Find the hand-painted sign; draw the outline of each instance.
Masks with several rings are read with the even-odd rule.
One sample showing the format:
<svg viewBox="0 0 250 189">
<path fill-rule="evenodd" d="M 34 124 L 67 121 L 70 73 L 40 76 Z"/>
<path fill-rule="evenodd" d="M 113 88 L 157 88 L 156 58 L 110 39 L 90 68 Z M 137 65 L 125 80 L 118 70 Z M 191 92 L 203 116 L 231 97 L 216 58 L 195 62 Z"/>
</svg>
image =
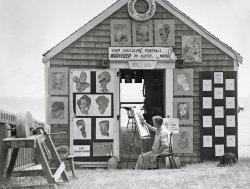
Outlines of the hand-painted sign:
<svg viewBox="0 0 250 189">
<path fill-rule="evenodd" d="M 179 119 L 177 118 L 163 118 L 163 125 L 167 127 L 168 130 L 173 132 L 175 134 L 179 134 Z"/>
<path fill-rule="evenodd" d="M 129 65 L 130 69 L 154 69 L 157 63 L 157 61 L 129 61 Z"/>
<path fill-rule="evenodd" d="M 109 60 L 154 60 L 170 61 L 172 62 L 176 60 L 176 57 L 173 51 L 172 47 L 109 47 Z"/>
<path fill-rule="evenodd" d="M 138 13 L 135 8 L 135 3 L 136 5 L 137 0 L 129 0 L 128 3 L 128 11 L 130 16 L 134 19 L 138 21 L 144 21 L 148 20 L 154 16 L 156 9 L 156 5 L 155 0 L 146 0 L 149 6 L 149 10 L 148 8 L 147 12 L 143 13 Z"/>
</svg>

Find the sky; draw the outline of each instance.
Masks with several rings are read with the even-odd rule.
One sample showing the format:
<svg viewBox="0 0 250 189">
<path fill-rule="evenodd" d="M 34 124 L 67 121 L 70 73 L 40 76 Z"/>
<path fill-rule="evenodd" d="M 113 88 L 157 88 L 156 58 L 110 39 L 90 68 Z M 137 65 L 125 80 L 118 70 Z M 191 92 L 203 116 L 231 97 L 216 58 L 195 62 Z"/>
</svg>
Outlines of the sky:
<svg viewBox="0 0 250 189">
<path fill-rule="evenodd" d="M 0 50 L 1 54 L 0 65 L 0 96 L 29 97 L 45 98 L 45 90 L 44 65 L 42 62 L 42 54 L 56 45 L 107 8 L 117 0 L 94 0 L 88 1 L 84 0 L 0 0 Z M 248 76 L 250 70 L 250 0 L 168 0 L 171 3 L 198 23 L 222 41 L 230 46 L 243 56 L 243 63 L 239 69 L 239 97 L 245 97 L 250 96 L 250 80 Z"/>
</svg>

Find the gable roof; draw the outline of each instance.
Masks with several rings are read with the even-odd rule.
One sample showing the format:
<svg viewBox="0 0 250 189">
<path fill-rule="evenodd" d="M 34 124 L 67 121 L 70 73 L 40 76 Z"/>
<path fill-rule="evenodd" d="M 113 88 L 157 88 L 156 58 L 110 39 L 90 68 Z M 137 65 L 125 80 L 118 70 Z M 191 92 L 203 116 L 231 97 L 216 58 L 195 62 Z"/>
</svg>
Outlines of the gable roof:
<svg viewBox="0 0 250 189">
<path fill-rule="evenodd" d="M 229 46 L 221 41 L 189 17 L 173 5 L 166 0 L 156 0 L 154 1 L 163 7 L 191 28 L 209 41 L 217 47 L 223 51 L 231 57 L 238 63 L 242 63 L 243 59 L 238 52 L 237 52 Z M 43 61 L 45 63 L 47 62 L 57 54 L 90 30 L 103 21 L 115 12 L 122 7 L 127 4 L 128 0 L 118 0 L 104 11 L 98 15 L 86 24 L 73 33 L 54 47 L 48 51 L 44 54 L 42 55 L 44 56 Z"/>
</svg>

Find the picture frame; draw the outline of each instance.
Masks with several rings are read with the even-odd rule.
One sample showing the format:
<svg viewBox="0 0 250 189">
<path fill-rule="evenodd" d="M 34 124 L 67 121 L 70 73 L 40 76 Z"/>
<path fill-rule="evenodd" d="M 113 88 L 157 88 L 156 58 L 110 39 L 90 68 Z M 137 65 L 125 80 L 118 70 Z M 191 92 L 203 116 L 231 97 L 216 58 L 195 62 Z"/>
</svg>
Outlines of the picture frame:
<svg viewBox="0 0 250 189">
<path fill-rule="evenodd" d="M 203 86 L 202 91 L 212 91 L 212 80 L 202 80 L 203 83 L 202 88 Z"/>
<path fill-rule="evenodd" d="M 73 152 L 76 157 L 90 157 L 90 145 L 73 145 Z"/>
<path fill-rule="evenodd" d="M 214 84 L 223 84 L 223 72 L 214 72 Z"/>
<path fill-rule="evenodd" d="M 224 98 L 224 94 L 223 87 L 215 87 L 214 90 L 214 99 L 223 99 Z"/>
<path fill-rule="evenodd" d="M 226 109 L 235 109 L 236 105 L 235 104 L 235 97 L 226 97 Z"/>
<path fill-rule="evenodd" d="M 179 134 L 174 134 L 173 137 L 173 152 L 176 153 L 193 153 L 193 127 L 180 127 L 180 131 Z"/>
<path fill-rule="evenodd" d="M 212 97 L 202 97 L 202 99 L 203 101 L 202 100 L 203 109 L 212 109 Z"/>
<path fill-rule="evenodd" d="M 226 79 L 226 86 L 225 90 L 230 91 L 236 90 L 235 89 L 235 79 Z"/>
<path fill-rule="evenodd" d="M 192 96 L 193 94 L 193 69 L 174 69 L 174 95 L 177 96 Z"/>
<path fill-rule="evenodd" d="M 226 127 L 236 127 L 236 120 L 235 115 L 226 115 Z"/>
<path fill-rule="evenodd" d="M 215 125 L 215 137 L 224 137 L 224 125 Z"/>
<path fill-rule="evenodd" d="M 214 109 L 214 118 L 224 118 L 224 106 L 215 106 Z"/>
<path fill-rule="evenodd" d="M 226 138 L 226 147 L 236 147 L 236 136 L 234 135 L 227 135 Z"/>
<path fill-rule="evenodd" d="M 85 117 L 112 117 L 113 115 L 113 94 L 111 93 L 104 94 L 100 93 L 96 94 L 80 93 L 78 93 L 73 96 L 75 96 L 74 105 L 73 110 L 74 108 L 75 114 L 76 116 Z"/>
<path fill-rule="evenodd" d="M 132 41 L 131 40 L 131 20 L 129 19 L 112 19 L 111 22 L 111 46 L 131 46 Z"/>
<path fill-rule="evenodd" d="M 68 97 L 48 97 L 47 113 L 48 123 L 49 124 L 68 124 Z"/>
<path fill-rule="evenodd" d="M 91 118 L 73 118 L 73 140 L 91 140 Z"/>
<path fill-rule="evenodd" d="M 154 32 L 155 46 L 175 46 L 175 20 L 173 19 L 155 19 L 154 22 Z"/>
<path fill-rule="evenodd" d="M 202 62 L 202 47 L 201 49 L 202 41 L 202 37 L 200 36 L 182 36 L 182 57 L 184 58 L 184 62 Z"/>
<path fill-rule="evenodd" d="M 224 154 L 224 144 L 218 144 L 216 145 L 215 146 L 215 155 L 216 157 L 221 156 Z"/>
<path fill-rule="evenodd" d="M 210 115 L 203 115 L 202 119 L 203 127 L 208 128 L 212 127 L 212 116 Z"/>
<path fill-rule="evenodd" d="M 93 157 L 104 156 L 112 156 L 113 154 L 113 142 L 93 142 Z"/>
<path fill-rule="evenodd" d="M 114 137 L 113 131 L 114 129 L 113 118 L 96 118 L 96 137 L 97 141 L 99 139 L 113 139 Z"/>
<path fill-rule="evenodd" d="M 91 72 L 88 70 L 82 69 L 78 69 L 80 70 L 70 70 L 70 80 L 72 89 L 70 90 L 74 93 L 90 93 L 91 89 Z"/>
<path fill-rule="evenodd" d="M 193 124 L 193 98 L 174 98 L 173 103 L 173 110 L 174 112 L 173 117 L 179 119 L 179 124 Z"/>
<path fill-rule="evenodd" d="M 96 73 L 96 93 L 114 93 L 114 71 L 106 69 L 107 70 L 97 70 Z"/>
<path fill-rule="evenodd" d="M 68 95 L 68 68 L 49 68 L 48 71 L 48 94 L 51 95 Z"/>
<path fill-rule="evenodd" d="M 153 46 L 153 24 L 152 20 L 144 21 L 146 22 L 142 22 L 134 21 L 133 19 L 132 24 L 132 30 L 133 42 L 133 46 Z"/>
<path fill-rule="evenodd" d="M 212 147 L 212 136 L 205 136 L 204 134 L 203 139 L 203 147 Z"/>
</svg>

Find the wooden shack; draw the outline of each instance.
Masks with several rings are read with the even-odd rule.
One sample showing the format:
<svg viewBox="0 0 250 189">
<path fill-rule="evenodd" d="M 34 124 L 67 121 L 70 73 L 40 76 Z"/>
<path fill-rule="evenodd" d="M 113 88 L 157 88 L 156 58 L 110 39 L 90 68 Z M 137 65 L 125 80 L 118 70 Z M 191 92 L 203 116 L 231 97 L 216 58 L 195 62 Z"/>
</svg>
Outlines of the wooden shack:
<svg viewBox="0 0 250 189">
<path fill-rule="evenodd" d="M 129 143 L 124 144 L 122 138 L 121 119 L 120 84 L 125 79 L 125 83 L 134 82 L 140 83 L 143 79 L 143 94 L 145 98 L 143 104 L 145 119 L 150 122 L 152 116 L 157 114 L 166 117 L 179 118 L 179 133 L 174 135 L 174 151 L 179 156 L 182 163 L 192 163 L 207 160 L 216 160 L 226 152 L 231 152 L 238 155 L 238 106 L 237 89 L 238 67 L 243 59 L 240 54 L 214 36 L 205 29 L 166 0 L 118 0 L 112 5 L 67 38 L 45 53 L 43 60 L 46 72 L 46 121 L 50 128 L 51 132 L 67 132 L 68 134 L 53 137 L 56 145 L 69 145 L 72 153 L 76 155 L 75 161 L 84 166 L 105 166 L 110 156 L 116 156 L 120 161 L 126 159 Z"/>
</svg>

